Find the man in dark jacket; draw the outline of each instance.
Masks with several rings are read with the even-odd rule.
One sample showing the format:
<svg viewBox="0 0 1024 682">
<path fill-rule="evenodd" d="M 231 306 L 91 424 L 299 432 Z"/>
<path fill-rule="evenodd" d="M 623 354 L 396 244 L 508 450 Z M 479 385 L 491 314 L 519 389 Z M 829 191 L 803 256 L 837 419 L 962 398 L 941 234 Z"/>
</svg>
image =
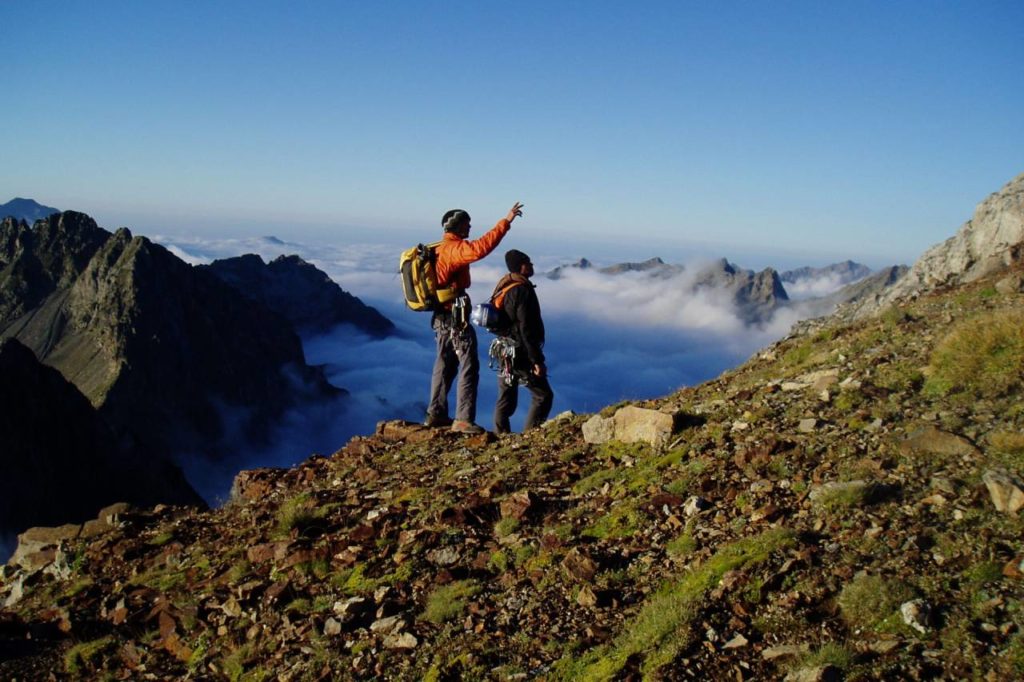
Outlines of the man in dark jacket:
<svg viewBox="0 0 1024 682">
<path fill-rule="evenodd" d="M 516 411 L 518 400 L 518 387 L 521 381 L 532 394 L 532 401 L 524 423 L 524 431 L 539 426 L 547 419 L 552 407 L 553 393 L 547 378 L 547 372 L 543 350 L 545 331 L 535 287 L 530 280 L 534 273 L 533 263 L 526 254 L 517 250 L 509 250 L 505 258 L 509 273 L 499 281 L 491 298 L 495 306 L 501 309 L 511 322 L 510 331 L 506 336 L 514 342 L 515 347 L 510 374 L 498 373 L 498 395 L 494 414 L 495 432 L 510 433 L 509 417 Z"/>
</svg>

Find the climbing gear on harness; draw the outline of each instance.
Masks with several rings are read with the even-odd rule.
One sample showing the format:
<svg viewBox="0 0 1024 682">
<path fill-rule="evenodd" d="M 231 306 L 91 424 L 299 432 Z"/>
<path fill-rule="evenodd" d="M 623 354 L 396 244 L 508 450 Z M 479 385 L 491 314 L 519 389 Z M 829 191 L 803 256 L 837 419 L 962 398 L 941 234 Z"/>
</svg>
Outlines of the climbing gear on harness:
<svg viewBox="0 0 1024 682">
<path fill-rule="evenodd" d="M 488 352 L 488 366 L 492 371 L 497 371 L 500 379 L 508 386 L 512 386 L 514 382 L 514 365 L 517 344 L 512 338 L 499 336 L 491 342 Z"/>
</svg>

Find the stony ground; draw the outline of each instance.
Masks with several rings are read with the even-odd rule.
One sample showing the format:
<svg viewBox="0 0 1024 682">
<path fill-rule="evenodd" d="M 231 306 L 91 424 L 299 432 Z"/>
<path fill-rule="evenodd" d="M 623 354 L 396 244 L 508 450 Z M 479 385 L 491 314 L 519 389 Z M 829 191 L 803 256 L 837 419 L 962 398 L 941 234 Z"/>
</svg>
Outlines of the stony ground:
<svg viewBox="0 0 1024 682">
<path fill-rule="evenodd" d="M 1024 301 L 1018 275 L 923 297 L 865 322 L 815 321 L 714 381 L 639 406 L 675 415 L 675 432 L 661 443 L 587 443 L 581 432 L 590 415 L 562 417 L 527 435 L 469 438 L 401 423 L 387 423 L 328 457 L 314 457 L 292 469 L 242 472 L 233 502 L 204 514 L 189 509 L 109 510 L 80 537 L 25 559 L 33 568 L 5 568 L 0 599 L 0 676 L 6 679 L 220 679 L 243 680 L 366 679 L 794 679 L 1011 679 L 1024 677 L 1024 525 L 1017 514 L 998 510 L 990 486 L 1012 499 L 1014 479 L 1024 473 L 1024 408 L 1020 399 L 1024 368 Z"/>
</svg>

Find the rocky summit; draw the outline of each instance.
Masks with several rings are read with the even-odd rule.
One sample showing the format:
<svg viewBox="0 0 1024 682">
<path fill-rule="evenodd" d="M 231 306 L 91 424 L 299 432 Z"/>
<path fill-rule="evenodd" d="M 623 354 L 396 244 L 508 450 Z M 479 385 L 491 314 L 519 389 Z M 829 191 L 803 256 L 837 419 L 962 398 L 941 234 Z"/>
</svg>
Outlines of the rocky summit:
<svg viewBox="0 0 1024 682">
<path fill-rule="evenodd" d="M 256 253 L 218 260 L 207 266 L 202 266 L 247 297 L 262 303 L 275 312 L 289 320 L 298 332 L 308 334 L 323 333 L 340 324 L 348 324 L 372 336 L 380 338 L 395 333 L 394 324 L 377 310 L 345 291 L 314 265 L 296 255 L 280 256 L 266 264 Z"/>
<path fill-rule="evenodd" d="M 172 507 L 106 509 L 86 533 L 27 532 L 16 560 L 3 569 L 0 592 L 0 674 L 6 678 L 301 680 L 526 680 L 765 680 L 1020 679 L 1024 674 L 1024 527 L 1020 516 L 1024 501 L 1024 264 L 1013 262 L 984 276 L 898 301 L 877 315 L 855 319 L 837 316 L 807 322 L 739 367 L 709 382 L 652 401 L 618 403 L 594 415 L 562 414 L 528 434 L 468 437 L 404 422 L 383 422 L 326 457 L 316 456 L 293 468 L 244 471 L 235 480 L 232 502 L 214 511 Z"/>
<path fill-rule="evenodd" d="M 164 450 L 185 445 L 213 450 L 223 429 L 217 406 L 229 406 L 248 416 L 254 432 L 295 401 L 297 383 L 314 396 L 333 392 L 320 371 L 305 364 L 301 341 L 288 322 L 259 303 L 245 298 L 210 272 L 190 266 L 160 246 L 123 228 L 110 234 L 85 214 L 68 211 L 35 222 L 34 226 L 9 218 L 0 223 L 0 338 L 16 338 L 75 385 L 113 426 L 133 434 L 152 448 Z"/>
</svg>

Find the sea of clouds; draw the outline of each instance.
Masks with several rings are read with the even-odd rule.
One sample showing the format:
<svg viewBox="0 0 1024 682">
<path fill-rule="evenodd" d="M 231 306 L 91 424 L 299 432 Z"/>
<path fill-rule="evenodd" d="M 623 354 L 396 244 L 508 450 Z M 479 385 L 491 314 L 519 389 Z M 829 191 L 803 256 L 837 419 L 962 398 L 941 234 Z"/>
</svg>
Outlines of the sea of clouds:
<svg viewBox="0 0 1024 682">
<path fill-rule="evenodd" d="M 578 260 L 579 256 L 534 253 L 537 289 L 548 335 L 545 349 L 555 399 L 552 415 L 563 411 L 592 412 L 622 400 L 656 397 L 709 379 L 747 359 L 756 350 L 785 335 L 796 320 L 824 312 L 808 301 L 780 309 L 770 321 L 758 327 L 745 324 L 725 291 L 691 291 L 692 278 L 701 265 L 689 262 L 683 272 L 667 280 L 632 271 L 611 277 L 593 270 L 567 269 L 557 281 L 542 276 L 553 267 Z M 324 366 L 329 380 L 349 393 L 335 400 L 311 403 L 286 414 L 267 445 L 252 446 L 239 433 L 238 445 L 216 464 L 195 456 L 184 458 L 188 477 L 209 502 L 225 500 L 234 473 L 243 468 L 292 465 L 315 453 L 330 454 L 354 436 L 372 433 L 377 422 L 386 419 L 422 420 L 425 412 L 435 345 L 428 314 L 405 309 L 396 267 L 402 245 L 377 243 L 321 244 L 286 242 L 270 237 L 222 240 L 159 236 L 155 240 L 192 265 L 253 252 L 268 261 L 282 254 L 297 254 L 326 272 L 338 284 L 393 320 L 399 333 L 384 339 L 372 338 L 345 324 L 326 334 L 303 339 L 307 362 Z M 505 270 L 502 253 L 516 244 L 503 244 L 493 255 L 473 265 L 471 294 L 477 303 L 486 300 Z M 491 429 L 497 375 L 487 368 L 486 351 L 492 335 L 478 329 L 482 368 L 476 421 Z M 513 428 L 520 429 L 530 395 L 523 389 Z M 809 285 L 816 295 L 830 292 L 828 283 Z M 454 413 L 455 389 L 449 399 Z"/>
</svg>

